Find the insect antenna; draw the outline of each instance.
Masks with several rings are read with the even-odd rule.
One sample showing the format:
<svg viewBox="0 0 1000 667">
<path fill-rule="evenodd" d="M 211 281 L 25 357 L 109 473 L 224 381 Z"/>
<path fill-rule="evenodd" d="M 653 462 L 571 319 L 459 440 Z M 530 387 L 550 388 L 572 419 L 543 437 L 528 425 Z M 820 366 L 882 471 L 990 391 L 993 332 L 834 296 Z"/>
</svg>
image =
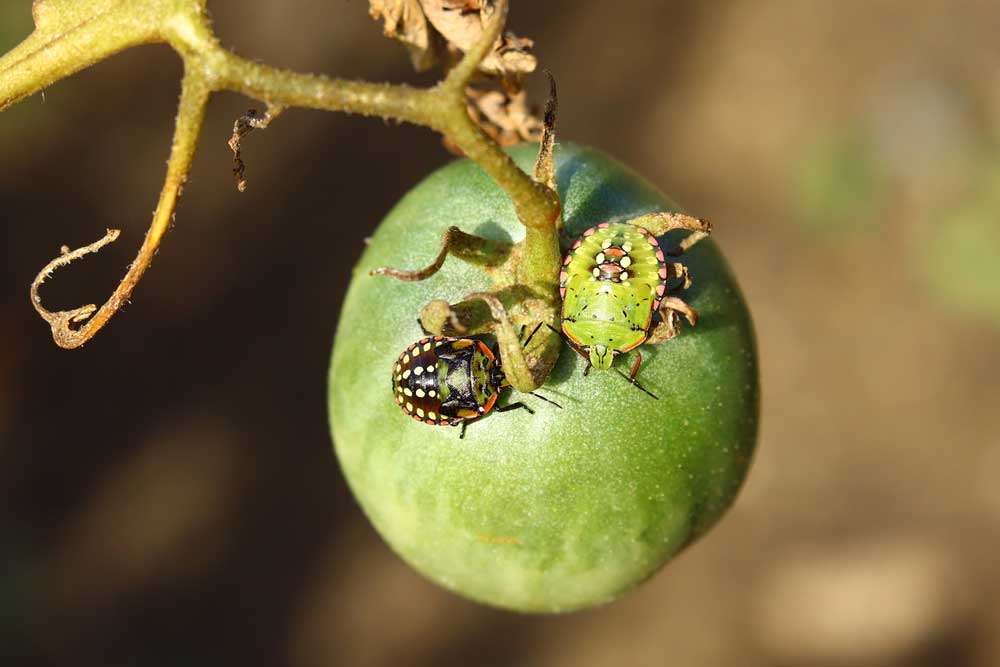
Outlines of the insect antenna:
<svg viewBox="0 0 1000 667">
<path fill-rule="evenodd" d="M 496 408 L 496 412 L 501 413 L 513 410 L 519 409 L 523 409 L 530 414 L 535 414 L 533 409 L 521 402 L 516 402 L 505 406 Z"/>
<path fill-rule="evenodd" d="M 560 409 L 563 407 L 558 403 L 541 395 L 534 392 L 527 392 L 531 395 L 550 404 L 551 404 Z"/>
<path fill-rule="evenodd" d="M 535 327 L 529 335 L 527 339 L 522 343 L 522 348 L 526 349 L 535 334 L 541 326 L 544 323 L 540 321 Z M 548 328 L 555 330 L 550 324 Z M 523 334 L 524 327 L 522 327 L 521 334 Z M 556 331 L 560 334 L 561 332 Z"/>
<path fill-rule="evenodd" d="M 634 378 L 630 378 L 629 375 L 623 372 L 616 368 L 613 368 L 613 370 L 623 377 L 627 381 L 654 399 L 659 400 L 659 397 L 655 395 L 648 390 L 644 387 L 636 380 Z"/>
</svg>

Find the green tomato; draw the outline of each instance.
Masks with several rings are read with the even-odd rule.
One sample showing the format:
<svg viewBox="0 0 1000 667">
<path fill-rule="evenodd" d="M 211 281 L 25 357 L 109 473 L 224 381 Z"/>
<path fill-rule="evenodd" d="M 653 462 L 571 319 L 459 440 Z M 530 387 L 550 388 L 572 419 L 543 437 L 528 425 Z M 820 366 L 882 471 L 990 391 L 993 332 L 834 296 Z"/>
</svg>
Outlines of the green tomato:
<svg viewBox="0 0 1000 667">
<path fill-rule="evenodd" d="M 683 256 L 695 284 L 682 295 L 700 314 L 699 326 L 685 329 L 678 338 L 656 346 L 642 346 L 641 382 L 661 398 L 654 400 L 611 371 L 582 374 L 585 361 L 566 347 L 542 392 L 562 404 L 563 410 L 513 391 L 504 400 L 522 400 L 536 410 L 493 413 L 469 425 L 464 441 L 456 428 L 418 423 L 399 410 L 391 391 L 391 369 L 401 351 L 422 336 L 416 320 L 424 303 L 437 298 L 457 302 L 466 294 L 491 287 L 483 272 L 450 258 L 439 273 L 424 282 L 402 283 L 367 274 L 378 266 L 423 267 L 436 255 L 442 234 L 450 226 L 498 240 L 516 241 L 524 236 L 509 199 L 475 163 L 463 159 L 438 170 L 409 192 L 381 223 L 357 266 L 341 313 L 329 375 L 330 421 L 336 453 L 351 489 L 376 529 L 399 555 L 424 575 L 457 593 L 488 604 L 523 611 L 555 613 L 607 602 L 643 581 L 716 522 L 735 497 L 749 467 L 757 434 L 758 384 L 755 344 L 749 314 L 732 274 L 714 242 L 705 239 Z M 598 223 L 676 207 L 641 177 L 596 150 L 561 143 L 556 152 L 557 176 L 569 233 L 577 234 Z M 536 148 L 522 145 L 511 154 L 526 171 L 532 164 Z"/>
</svg>

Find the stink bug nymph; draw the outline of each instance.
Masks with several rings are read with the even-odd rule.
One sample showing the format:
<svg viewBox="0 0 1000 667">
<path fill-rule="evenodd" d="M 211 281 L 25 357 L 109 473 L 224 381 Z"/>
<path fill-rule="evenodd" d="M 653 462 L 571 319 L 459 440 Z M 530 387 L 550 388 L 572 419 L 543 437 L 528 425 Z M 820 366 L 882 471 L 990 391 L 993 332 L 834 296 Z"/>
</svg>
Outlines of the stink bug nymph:
<svg viewBox="0 0 1000 667">
<path fill-rule="evenodd" d="M 653 232 L 638 223 L 649 223 L 659 234 L 668 229 L 684 228 L 696 231 L 675 255 L 681 252 L 710 231 L 710 225 L 705 221 L 678 214 L 660 213 L 641 217 L 629 222 L 603 223 L 587 230 L 571 247 L 565 258 L 560 277 L 560 290 L 562 298 L 562 331 L 572 347 L 588 361 L 585 373 L 592 367 L 601 370 L 611 368 L 615 357 L 646 342 L 658 343 L 676 336 L 680 329 L 676 313 L 681 312 L 693 326 L 698 314 L 678 298 L 666 295 L 668 278 L 683 278 L 682 289 L 690 285 L 687 269 L 679 263 L 668 262 Z M 643 358 L 639 355 L 626 379 L 648 393 L 634 378 Z M 654 324 L 653 315 L 660 312 L 661 321 Z"/>
<path fill-rule="evenodd" d="M 461 424 L 463 438 L 467 423 L 486 415 L 495 407 L 500 391 L 508 385 L 498 355 L 497 345 L 490 347 L 480 340 L 451 338 L 440 336 L 428 336 L 409 346 L 400 356 L 393 367 L 392 388 L 395 400 L 402 410 L 416 420 L 427 424 L 456 426 Z M 502 407 L 496 407 L 497 413 L 523 408 L 533 415 L 533 410 L 519 401 Z M 548 399 L 533 393 L 536 397 L 561 407 Z"/>
</svg>

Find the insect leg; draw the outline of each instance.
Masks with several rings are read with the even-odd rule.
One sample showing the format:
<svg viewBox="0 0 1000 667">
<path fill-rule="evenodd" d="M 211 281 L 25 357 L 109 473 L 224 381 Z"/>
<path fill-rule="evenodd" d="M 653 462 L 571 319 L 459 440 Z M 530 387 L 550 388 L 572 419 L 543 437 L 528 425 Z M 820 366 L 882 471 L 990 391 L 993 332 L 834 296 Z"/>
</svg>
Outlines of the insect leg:
<svg viewBox="0 0 1000 667">
<path fill-rule="evenodd" d="M 529 392 L 529 394 L 554 406 L 562 410 L 562 406 L 558 403 L 541 395 L 534 392 Z"/>
<path fill-rule="evenodd" d="M 652 393 L 636 380 L 630 377 L 618 369 L 617 368 L 613 368 L 616 372 L 633 385 L 654 399 L 659 400 L 659 397 Z"/>
<path fill-rule="evenodd" d="M 628 376 L 630 381 L 634 381 L 642 361 L 642 357 L 641 353 L 637 352 L 637 357 Z"/>
<path fill-rule="evenodd" d="M 523 403 L 521 402 L 516 402 L 505 406 L 496 408 L 496 412 L 500 412 L 500 413 L 518 409 L 522 409 L 526 410 L 530 414 L 535 414 L 533 410 Z"/>
<path fill-rule="evenodd" d="M 587 361 L 587 365 L 584 370 L 584 376 L 587 376 L 592 366 L 588 355 L 581 350 L 568 339 L 565 335 L 566 334 L 547 323 L 545 323 L 548 328 L 565 340 L 572 350 L 578 354 Z"/>
<path fill-rule="evenodd" d="M 669 274 L 668 278 L 681 278 L 683 282 L 680 288 L 682 289 L 686 289 L 690 287 L 692 283 L 689 272 L 686 266 L 680 263 L 667 262 L 665 265 Z"/>
<path fill-rule="evenodd" d="M 536 333 L 543 323 L 544 322 L 539 322 L 532 331 L 529 335 L 527 339 L 522 343 L 522 347 L 526 349 L 528 345 Z M 522 326 L 521 333 L 523 336 L 524 326 Z M 550 328 L 554 329 L 550 324 Z"/>
</svg>

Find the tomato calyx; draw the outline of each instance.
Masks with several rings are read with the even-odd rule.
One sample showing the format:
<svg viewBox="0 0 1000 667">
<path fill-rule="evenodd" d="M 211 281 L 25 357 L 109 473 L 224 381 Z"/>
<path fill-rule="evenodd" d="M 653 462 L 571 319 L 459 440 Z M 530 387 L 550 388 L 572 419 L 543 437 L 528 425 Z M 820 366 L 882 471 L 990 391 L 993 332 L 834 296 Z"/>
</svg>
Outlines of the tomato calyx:
<svg viewBox="0 0 1000 667">
<path fill-rule="evenodd" d="M 434 300 L 425 305 L 420 314 L 421 325 L 430 333 L 451 337 L 490 334 L 496 337 L 504 372 L 510 385 L 521 392 L 531 392 L 543 384 L 557 361 L 560 347 L 559 338 L 544 330 L 530 351 L 521 345 L 520 334 L 525 328 L 536 331 L 542 323 L 553 325 L 559 321 L 559 297 L 556 280 L 560 260 L 559 235 L 562 223 L 561 204 L 555 185 L 554 149 L 557 95 L 554 77 L 547 72 L 550 82 L 550 96 L 546 109 L 543 133 L 533 171 L 531 184 L 548 203 L 551 214 L 539 220 L 518 210 L 518 217 L 525 228 L 525 238 L 515 244 L 485 238 L 454 227 L 449 228 L 442 237 L 439 253 L 432 263 L 422 269 L 410 270 L 382 267 L 370 271 L 371 275 L 385 276 L 408 282 L 427 280 L 438 272 L 449 257 L 454 257 L 485 272 L 490 278 L 493 289 L 469 294 L 455 304 L 442 300 Z"/>
</svg>

